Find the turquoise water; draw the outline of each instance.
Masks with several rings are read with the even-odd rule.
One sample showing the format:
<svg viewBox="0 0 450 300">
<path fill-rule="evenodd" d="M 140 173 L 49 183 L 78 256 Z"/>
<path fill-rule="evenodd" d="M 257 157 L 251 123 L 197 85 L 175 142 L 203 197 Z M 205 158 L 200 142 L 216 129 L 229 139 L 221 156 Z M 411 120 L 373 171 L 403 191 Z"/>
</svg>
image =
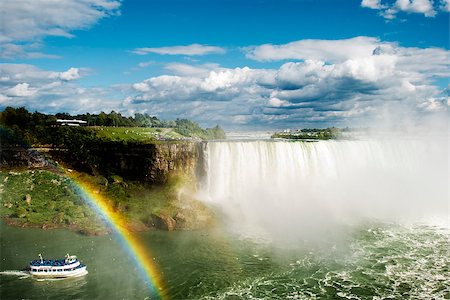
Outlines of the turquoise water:
<svg viewBox="0 0 450 300">
<path fill-rule="evenodd" d="M 450 276 L 449 233 L 447 229 L 422 225 L 404 227 L 393 224 L 371 224 L 349 230 L 339 238 L 315 243 L 277 244 L 237 236 L 218 229 L 206 231 L 180 232 L 150 232 L 141 234 L 158 265 L 170 299 L 450 299 Z M 66 230 L 49 230 L 9 227 L 1 224 L 0 248 L 0 299 L 150 299 L 150 293 L 127 256 L 112 236 L 88 237 Z M 46 257 L 61 257 L 67 252 L 77 255 L 88 266 L 89 274 L 81 278 L 52 281 L 38 281 L 29 277 L 14 275 L 5 271 L 20 270 L 40 252 Z"/>
</svg>

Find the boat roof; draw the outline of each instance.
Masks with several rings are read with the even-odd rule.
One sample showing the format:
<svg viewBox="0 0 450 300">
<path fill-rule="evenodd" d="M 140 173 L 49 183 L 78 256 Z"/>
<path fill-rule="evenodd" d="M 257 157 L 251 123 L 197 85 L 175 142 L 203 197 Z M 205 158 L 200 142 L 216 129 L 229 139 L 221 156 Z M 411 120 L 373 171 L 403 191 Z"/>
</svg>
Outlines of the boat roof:
<svg viewBox="0 0 450 300">
<path fill-rule="evenodd" d="M 66 262 L 66 259 L 51 259 L 49 260 L 45 259 L 41 261 L 40 259 L 38 260 L 34 260 L 30 262 L 30 266 L 62 266 L 69 265 L 73 264 L 78 261 L 76 258 L 76 256 L 71 256 L 71 258 L 75 258 L 75 261 L 72 261 L 69 263 Z"/>
</svg>

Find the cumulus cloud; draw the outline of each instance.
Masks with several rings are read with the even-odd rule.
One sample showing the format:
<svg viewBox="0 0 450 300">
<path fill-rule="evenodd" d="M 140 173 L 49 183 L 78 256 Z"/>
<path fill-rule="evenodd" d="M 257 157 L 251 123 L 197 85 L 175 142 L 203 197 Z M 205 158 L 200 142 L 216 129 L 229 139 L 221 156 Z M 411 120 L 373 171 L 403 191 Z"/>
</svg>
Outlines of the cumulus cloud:
<svg viewBox="0 0 450 300">
<path fill-rule="evenodd" d="M 260 69 L 247 67 L 225 68 L 213 63 L 200 64 L 170 63 L 165 66 L 163 74 L 130 84 L 124 84 L 118 87 L 82 88 L 77 83 L 77 79 L 88 71 L 82 68 L 54 71 L 44 70 L 31 65 L 17 64 L 0 64 L 0 105 L 25 105 L 30 108 L 44 111 L 95 112 L 114 109 L 123 113 L 131 112 L 145 112 L 169 119 L 184 117 L 193 119 L 205 125 L 221 124 L 230 128 L 234 126 L 265 127 L 308 126 L 326 126 L 364 123 L 373 118 L 393 111 L 400 120 L 402 115 L 434 114 L 447 111 L 450 101 L 447 92 L 437 85 L 450 76 L 450 51 L 439 48 L 402 47 L 395 43 L 387 43 L 368 36 L 339 41 L 326 41 L 308 40 L 308 43 L 294 42 L 299 49 L 291 47 L 288 53 L 283 45 L 277 45 L 265 59 L 294 59 L 282 63 L 278 68 Z M 353 46 L 352 53 L 342 52 L 336 45 L 356 44 L 358 40 L 362 44 Z M 278 48 L 283 54 L 274 53 Z"/>
<path fill-rule="evenodd" d="M 0 64 L 0 103 L 2 107 L 7 106 L 25 106 L 31 110 L 36 110 L 46 112 L 59 112 L 66 111 L 76 113 L 83 113 L 87 111 L 98 112 L 104 109 L 116 109 L 120 106 L 120 102 L 111 95 L 111 88 L 82 88 L 76 83 L 76 79 L 80 78 L 85 70 L 74 67 L 62 72 L 43 70 L 32 65 L 24 64 Z"/>
<path fill-rule="evenodd" d="M 7 91 L 5 91 L 6 96 L 17 97 L 25 97 L 32 96 L 36 91 L 29 88 L 29 84 L 27 83 L 19 83 L 13 87 L 5 90 Z"/>
<path fill-rule="evenodd" d="M 70 69 L 64 72 L 59 73 L 59 78 L 62 80 L 68 81 L 73 80 L 80 78 L 79 69 L 77 68 L 70 68 Z"/>
<path fill-rule="evenodd" d="M 402 11 L 416 13 L 421 13 L 428 17 L 434 17 L 436 13 L 430 0 L 397 0 L 395 4 L 398 9 Z"/>
<path fill-rule="evenodd" d="M 309 40 L 306 48 L 304 43 L 296 43 L 303 49 L 286 52 L 285 47 L 278 47 L 283 54 L 272 53 L 263 57 L 286 59 L 293 56 L 301 61 L 284 63 L 278 69 L 226 68 L 215 66 L 207 68 L 182 64 L 170 65 L 166 69 L 176 71 L 175 75 L 155 76 L 133 85 L 131 95 L 126 98 L 125 105 L 156 112 L 165 117 L 175 117 L 179 114 L 195 117 L 200 121 L 236 125 L 275 126 L 291 122 L 299 124 L 337 124 L 351 120 L 366 120 L 391 110 L 401 114 L 417 114 L 421 112 L 434 112 L 446 110 L 448 97 L 442 95 L 443 91 L 435 84 L 436 79 L 450 77 L 449 63 L 450 51 L 438 48 L 423 48 L 401 47 L 394 43 L 386 43 L 376 39 L 363 37 L 358 40 L 363 44 L 354 51 L 354 56 L 342 53 L 336 46 L 336 53 L 332 53 L 332 47 L 309 55 L 309 49 L 320 49 Z M 344 39 L 343 44 L 349 41 Z"/>
<path fill-rule="evenodd" d="M 422 14 L 426 17 L 434 17 L 439 9 L 445 12 L 449 12 L 450 5 L 448 0 L 435 1 L 431 0 L 396 0 L 395 2 L 382 4 L 380 0 L 362 0 L 361 5 L 363 7 L 369 8 L 371 9 L 380 10 L 380 15 L 387 19 L 394 19 L 399 12 L 413 13 Z"/>
<path fill-rule="evenodd" d="M 132 51 L 133 53 L 141 55 L 145 55 L 151 53 L 159 54 L 164 55 L 179 55 L 194 56 L 198 56 L 210 54 L 222 54 L 226 52 L 224 48 L 213 46 L 197 44 L 190 44 L 192 45 L 180 46 L 163 47 L 155 48 L 137 48 Z"/>
<path fill-rule="evenodd" d="M 267 70 L 256 70 L 245 67 L 244 68 L 226 69 L 219 69 L 211 71 L 205 76 L 199 73 L 198 77 L 190 75 L 186 76 L 164 75 L 150 78 L 141 82 L 132 85 L 134 90 L 143 93 L 134 96 L 133 101 L 134 103 L 160 100 L 181 101 L 199 100 L 216 101 L 227 101 L 233 98 L 247 95 L 253 93 L 258 96 L 262 93 L 264 89 L 263 85 L 267 83 L 267 80 L 271 80 L 270 72 Z"/>
<path fill-rule="evenodd" d="M 79 29 L 87 29 L 103 18 L 109 16 L 119 13 L 120 1 L 116 0 L 61 0 L 57 1 L 51 0 L 2 0 L 0 7 L 1 24 L 0 29 L 0 57 L 5 58 L 27 58 L 54 57 L 28 49 L 47 36 L 58 36 L 70 38 L 73 37 L 72 31 Z"/>
<path fill-rule="evenodd" d="M 294 59 L 300 60 L 309 59 L 321 60 L 329 62 L 335 62 L 353 58 L 364 57 L 371 55 L 375 47 L 380 44 L 379 39 L 371 37 L 360 36 L 354 38 L 338 40 L 324 40 L 310 39 L 302 40 L 280 45 L 267 44 L 244 48 L 247 58 L 260 61 L 268 61 Z"/>
</svg>

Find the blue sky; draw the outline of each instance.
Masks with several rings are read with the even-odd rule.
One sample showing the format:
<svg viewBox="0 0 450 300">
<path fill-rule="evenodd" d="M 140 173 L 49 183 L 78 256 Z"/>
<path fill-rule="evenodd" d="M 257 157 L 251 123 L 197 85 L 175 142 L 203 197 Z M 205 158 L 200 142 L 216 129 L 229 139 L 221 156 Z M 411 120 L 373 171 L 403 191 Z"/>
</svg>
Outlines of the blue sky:
<svg viewBox="0 0 450 300">
<path fill-rule="evenodd" d="M 0 8 L 0 106 L 24 106 L 31 110 L 53 113 L 63 111 L 74 113 L 95 112 L 115 110 L 127 115 L 137 112 L 146 112 L 164 119 L 182 117 L 190 118 L 206 126 L 218 123 L 230 129 L 257 129 L 314 126 L 360 126 L 386 115 L 418 120 L 423 116 L 446 113 L 448 109 L 449 59 L 449 0 L 443 0 L 277 0 L 242 1 L 232 0 L 186 1 L 178 0 L 151 1 L 137 0 L 61 0 L 56 3 L 49 0 L 4 0 Z"/>
</svg>

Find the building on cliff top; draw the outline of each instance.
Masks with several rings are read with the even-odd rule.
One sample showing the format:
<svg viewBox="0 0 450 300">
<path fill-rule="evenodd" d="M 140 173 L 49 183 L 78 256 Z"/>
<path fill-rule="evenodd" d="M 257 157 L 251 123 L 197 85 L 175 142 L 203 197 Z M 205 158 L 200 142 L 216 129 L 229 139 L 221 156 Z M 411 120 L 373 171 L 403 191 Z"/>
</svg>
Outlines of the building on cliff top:
<svg viewBox="0 0 450 300">
<path fill-rule="evenodd" d="M 73 120 L 57 119 L 56 121 L 57 125 L 64 126 L 85 126 L 87 125 L 87 121 L 72 119 Z"/>
</svg>

